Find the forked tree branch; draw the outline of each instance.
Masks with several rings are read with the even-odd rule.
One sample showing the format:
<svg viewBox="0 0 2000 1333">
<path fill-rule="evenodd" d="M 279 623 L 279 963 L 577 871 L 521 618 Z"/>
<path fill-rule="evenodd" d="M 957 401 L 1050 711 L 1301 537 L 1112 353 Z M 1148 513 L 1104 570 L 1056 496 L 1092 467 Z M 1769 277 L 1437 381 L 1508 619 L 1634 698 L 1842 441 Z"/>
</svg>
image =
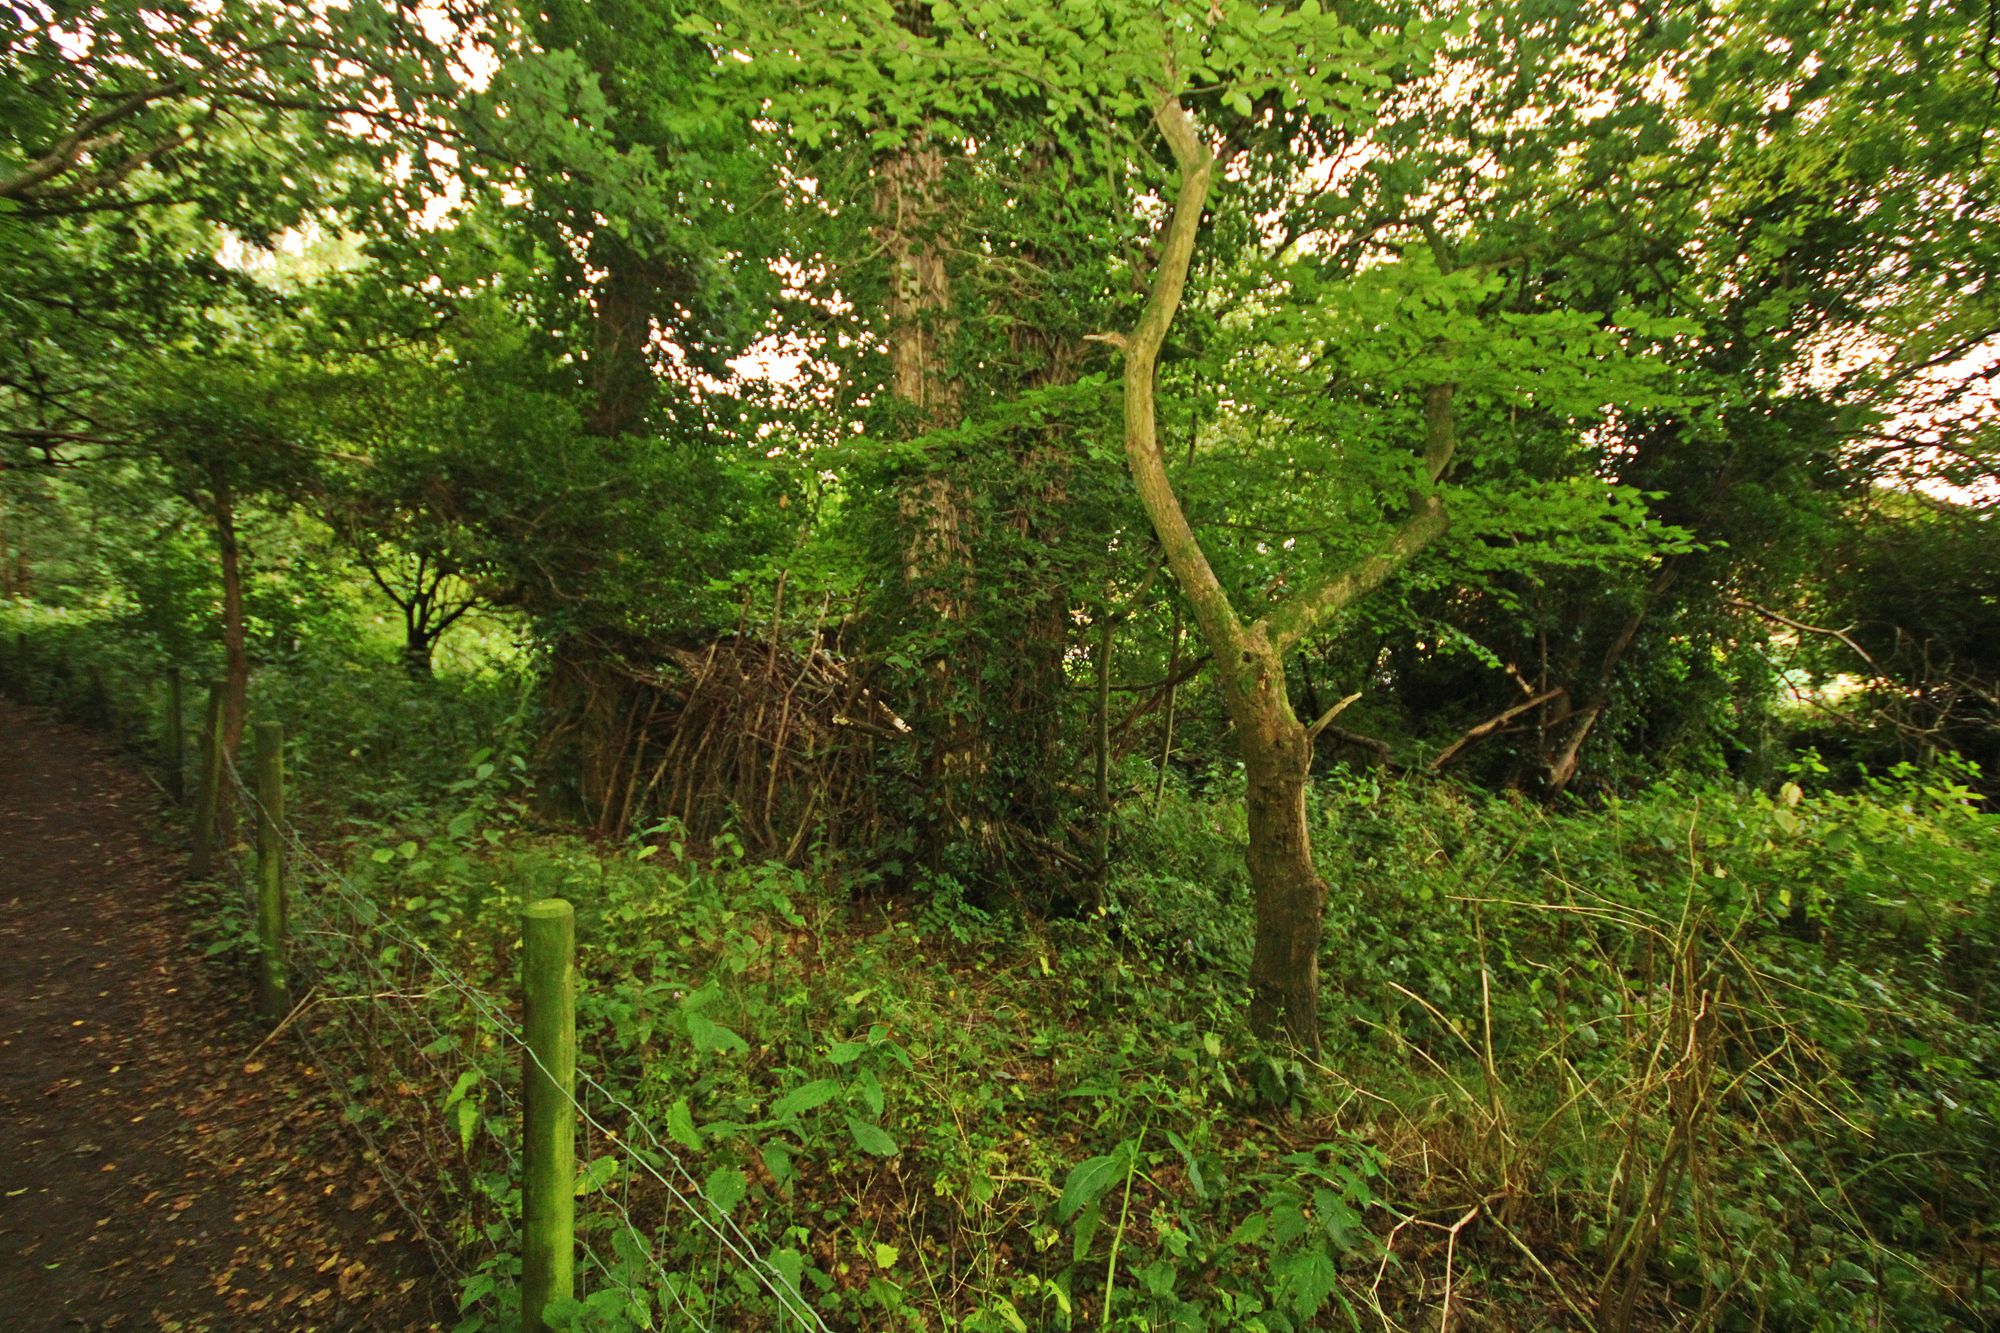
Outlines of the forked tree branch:
<svg viewBox="0 0 2000 1333">
<path fill-rule="evenodd" d="M 1449 525 L 1443 502 L 1433 488 L 1414 489 L 1411 498 L 1412 513 L 1380 547 L 1347 568 L 1325 575 L 1265 617 L 1274 645 L 1281 654 L 1326 619 L 1378 587 L 1404 565 L 1445 533 Z M 1423 466 L 1432 488 L 1449 466 L 1456 449 L 1455 384 L 1443 383 L 1428 387 L 1424 398 L 1426 437 Z"/>
<path fill-rule="evenodd" d="M 1155 382 L 1159 355 L 1184 294 L 1214 168 L 1214 157 L 1176 96 L 1166 96 L 1153 117 L 1182 172 L 1171 215 L 1161 239 L 1150 293 L 1135 328 L 1125 337 L 1124 412 L 1126 461 L 1141 503 L 1158 536 L 1167 561 L 1210 645 L 1218 650 L 1235 645 L 1242 625 L 1223 585 L 1207 559 L 1171 485 L 1157 431 Z"/>
</svg>

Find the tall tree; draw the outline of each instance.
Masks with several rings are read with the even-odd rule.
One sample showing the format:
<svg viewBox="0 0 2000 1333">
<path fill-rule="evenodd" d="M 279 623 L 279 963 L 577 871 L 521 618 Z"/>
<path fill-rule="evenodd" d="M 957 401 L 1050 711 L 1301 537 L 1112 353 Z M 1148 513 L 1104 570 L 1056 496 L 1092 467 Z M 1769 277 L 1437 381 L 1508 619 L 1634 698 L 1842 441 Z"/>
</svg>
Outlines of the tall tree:
<svg viewBox="0 0 2000 1333">
<path fill-rule="evenodd" d="M 1294 10 L 1096 6 L 1070 23 L 1017 22 L 987 6 L 934 5 L 922 40 L 847 12 L 787 17 L 781 35 L 748 46 L 811 90 L 777 104 L 817 133 L 826 107 L 875 118 L 889 135 L 942 114 L 964 119 L 1031 89 L 1070 178 L 1116 182 L 1104 195 L 1079 192 L 1067 228 L 1125 236 L 1130 268 L 1095 274 L 1105 289 L 1142 292 L 1143 308 L 1124 334 L 1099 334 L 1123 355 L 1124 457 L 1146 518 L 1213 660 L 1247 771 L 1257 938 L 1250 982 L 1254 1026 L 1317 1044 L 1317 966 L 1325 888 L 1313 866 L 1304 805 L 1312 729 L 1293 714 L 1285 655 L 1437 542 L 1447 530 L 1448 478 L 1468 422 L 1480 429 L 1479 456 L 1505 446 L 1489 433 L 1511 405 L 1538 395 L 1579 416 L 1659 396 L 1649 370 L 1619 355 L 1620 331 L 1597 313 L 1557 306 L 1514 314 L 1491 309 L 1519 255 L 1464 256 L 1458 233 L 1491 221 L 1485 215 L 1355 217 L 1339 161 L 1398 147 L 1384 90 L 1404 89 L 1406 121 L 1443 96 L 1442 73 L 1424 83 L 1435 34 L 1420 22 L 1396 40 L 1368 36 L 1312 4 Z M 1546 487 L 1495 469 L 1481 490 L 1453 499 L 1465 545 L 1512 528 L 1516 560 L 1637 558 L 1635 501 L 1598 481 Z M 1197 363 L 1228 399 L 1228 494 L 1260 509 L 1248 528 L 1291 528 L 1290 538 L 1223 543 L 1231 559 L 1218 565 L 1176 488 L 1162 443 L 1160 389 Z M 1478 199 L 1519 233 L 1556 214 L 1529 208 L 1553 181 L 1578 198 L 1591 188 L 1545 152 Z M 1477 180 L 1471 144 L 1440 154 L 1411 149 L 1374 169 L 1402 202 L 1418 201 L 1454 168 Z M 1194 327 L 1179 321 L 1192 276 L 1203 284 Z M 1149 249 L 1127 220 L 1165 218 Z M 1195 262 L 1205 229 L 1215 243 L 1202 269 Z M 1354 387 L 1327 392 L 1336 365 Z M 1566 69 L 1530 86 L 1561 88 Z"/>
</svg>

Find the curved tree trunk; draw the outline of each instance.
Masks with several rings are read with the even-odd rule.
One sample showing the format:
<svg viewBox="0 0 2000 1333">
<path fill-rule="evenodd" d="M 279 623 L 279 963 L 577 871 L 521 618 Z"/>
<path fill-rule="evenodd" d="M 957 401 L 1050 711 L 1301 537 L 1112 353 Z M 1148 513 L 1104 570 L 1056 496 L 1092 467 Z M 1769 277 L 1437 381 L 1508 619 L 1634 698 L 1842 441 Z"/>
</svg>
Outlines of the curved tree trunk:
<svg viewBox="0 0 2000 1333">
<path fill-rule="evenodd" d="M 1155 383 L 1160 355 L 1185 290 L 1216 161 L 1179 99 L 1168 97 L 1156 109 L 1155 121 L 1182 172 L 1173 207 L 1156 247 L 1157 262 L 1145 307 L 1130 334 L 1109 339 L 1124 349 L 1124 443 L 1128 472 L 1197 626 L 1219 668 L 1220 682 L 1246 766 L 1250 846 L 1245 857 L 1254 889 L 1256 919 L 1251 981 L 1250 1025 L 1261 1036 L 1287 1038 L 1311 1052 L 1319 1050 L 1318 971 L 1326 886 L 1313 866 L 1304 800 L 1313 740 L 1338 710 L 1338 705 L 1307 728 L 1292 711 L 1283 663 L 1285 652 L 1317 625 L 1372 591 L 1447 530 L 1445 507 L 1433 488 L 1449 466 L 1455 449 L 1454 384 L 1431 384 L 1423 394 L 1422 464 L 1427 483 L 1412 488 L 1409 514 L 1377 547 L 1344 565 L 1323 570 L 1299 591 L 1253 622 L 1245 624 L 1205 553 L 1167 474 L 1158 428 Z"/>
</svg>

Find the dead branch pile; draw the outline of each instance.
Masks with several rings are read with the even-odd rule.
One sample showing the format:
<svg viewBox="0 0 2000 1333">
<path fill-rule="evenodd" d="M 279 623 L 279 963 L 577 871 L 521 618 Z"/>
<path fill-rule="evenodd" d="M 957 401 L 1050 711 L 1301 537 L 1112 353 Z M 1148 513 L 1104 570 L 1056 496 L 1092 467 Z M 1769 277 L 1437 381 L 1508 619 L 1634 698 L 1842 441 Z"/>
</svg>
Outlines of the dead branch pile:
<svg viewBox="0 0 2000 1333">
<path fill-rule="evenodd" d="M 630 654 L 580 663 L 583 707 L 563 728 L 580 744 L 586 808 L 600 832 L 619 837 L 666 817 L 680 820 L 692 838 L 704 841 L 730 827 L 752 853 L 793 859 L 812 846 L 816 830 L 833 842 L 872 837 L 877 816 L 871 775 L 878 745 L 907 737 L 909 727 L 816 629 L 809 643 L 793 648 L 774 632 L 765 638 L 727 635 L 702 648 L 659 646 L 641 663 Z"/>
</svg>

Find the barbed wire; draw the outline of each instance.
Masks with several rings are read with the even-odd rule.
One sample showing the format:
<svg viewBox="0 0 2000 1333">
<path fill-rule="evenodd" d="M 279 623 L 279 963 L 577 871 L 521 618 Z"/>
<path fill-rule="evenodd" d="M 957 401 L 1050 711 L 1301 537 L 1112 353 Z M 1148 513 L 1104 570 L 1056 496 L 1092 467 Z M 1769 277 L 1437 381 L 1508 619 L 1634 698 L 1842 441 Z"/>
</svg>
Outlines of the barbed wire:
<svg viewBox="0 0 2000 1333">
<path fill-rule="evenodd" d="M 446 963 L 429 943 L 414 934 L 310 845 L 289 819 L 273 819 L 295 888 L 304 888 L 302 870 L 346 907 L 346 922 L 327 912 L 317 895 L 297 891 L 288 897 L 293 923 L 287 960 L 312 979 L 312 990 L 290 1020 L 323 1070 L 332 1070 L 323 1044 L 302 1016 L 307 1006 L 345 999 L 369 1001 L 355 1008 L 371 1018 L 387 1013 L 392 1024 L 403 1021 L 401 1045 L 424 1061 L 430 1080 L 454 1089 L 447 1106 L 472 1091 L 458 1085 L 469 1070 L 482 1094 L 473 1125 L 499 1148 L 513 1178 L 519 1178 L 519 1157 L 484 1109 L 484 1090 L 496 1092 L 509 1124 L 519 1123 L 520 1098 L 469 1055 L 455 1074 L 436 1057 L 463 1041 L 459 1033 L 447 1032 L 429 1011 L 431 1001 L 447 995 L 466 1005 L 478 1031 L 518 1048 L 524 1060 L 549 1073 L 502 1002 Z M 607 1125 L 569 1089 L 563 1092 L 580 1121 L 717 1241 L 717 1263 L 727 1257 L 752 1276 L 800 1326 L 818 1333 L 830 1332 L 792 1281 L 762 1253 L 729 1213 L 715 1207 L 678 1153 L 657 1133 L 638 1109 L 580 1068 L 575 1082 L 625 1118 L 625 1134 Z M 687 1305 L 678 1280 L 659 1260 L 655 1242 L 632 1216 L 629 1204 L 601 1188 L 588 1195 L 608 1205 L 656 1274 L 661 1292 L 694 1328 L 706 1333 L 708 1326 Z M 407 1197 L 412 1181 L 395 1184 L 393 1159 L 357 1115 L 347 1117 L 368 1147 L 392 1194 L 424 1238 L 461 1277 L 453 1247 L 441 1245 Z M 361 1067 L 375 1073 L 378 1059 L 403 1073 L 379 1039 L 365 1046 L 343 1017 L 324 1024 L 344 1037 Z M 223 770 L 241 808 L 261 820 L 268 812 L 226 753 Z M 630 1283 L 587 1242 L 579 1243 L 586 1264 L 635 1301 L 640 1299 Z M 429 1135 L 414 1136 L 437 1186 L 461 1170 L 438 1159 Z M 358 976 L 371 983 L 363 995 L 339 996 L 320 992 L 330 980 Z M 519 1226 L 504 1206 L 498 1213 L 510 1239 L 519 1240 Z M 409 1035 L 419 1022 L 429 1031 L 429 1041 Z M 461 1135 L 469 1157 L 472 1136 L 461 1123 Z M 643 1138 L 645 1150 L 629 1140 L 635 1128 Z M 634 1177 L 629 1169 L 621 1172 L 626 1191 Z M 427 971 L 424 985 L 406 973 Z M 387 947 L 363 947 L 370 940 L 389 942 Z M 337 966 L 341 959 L 356 960 L 360 966 Z M 390 970 L 399 961 L 405 976 Z"/>
</svg>

